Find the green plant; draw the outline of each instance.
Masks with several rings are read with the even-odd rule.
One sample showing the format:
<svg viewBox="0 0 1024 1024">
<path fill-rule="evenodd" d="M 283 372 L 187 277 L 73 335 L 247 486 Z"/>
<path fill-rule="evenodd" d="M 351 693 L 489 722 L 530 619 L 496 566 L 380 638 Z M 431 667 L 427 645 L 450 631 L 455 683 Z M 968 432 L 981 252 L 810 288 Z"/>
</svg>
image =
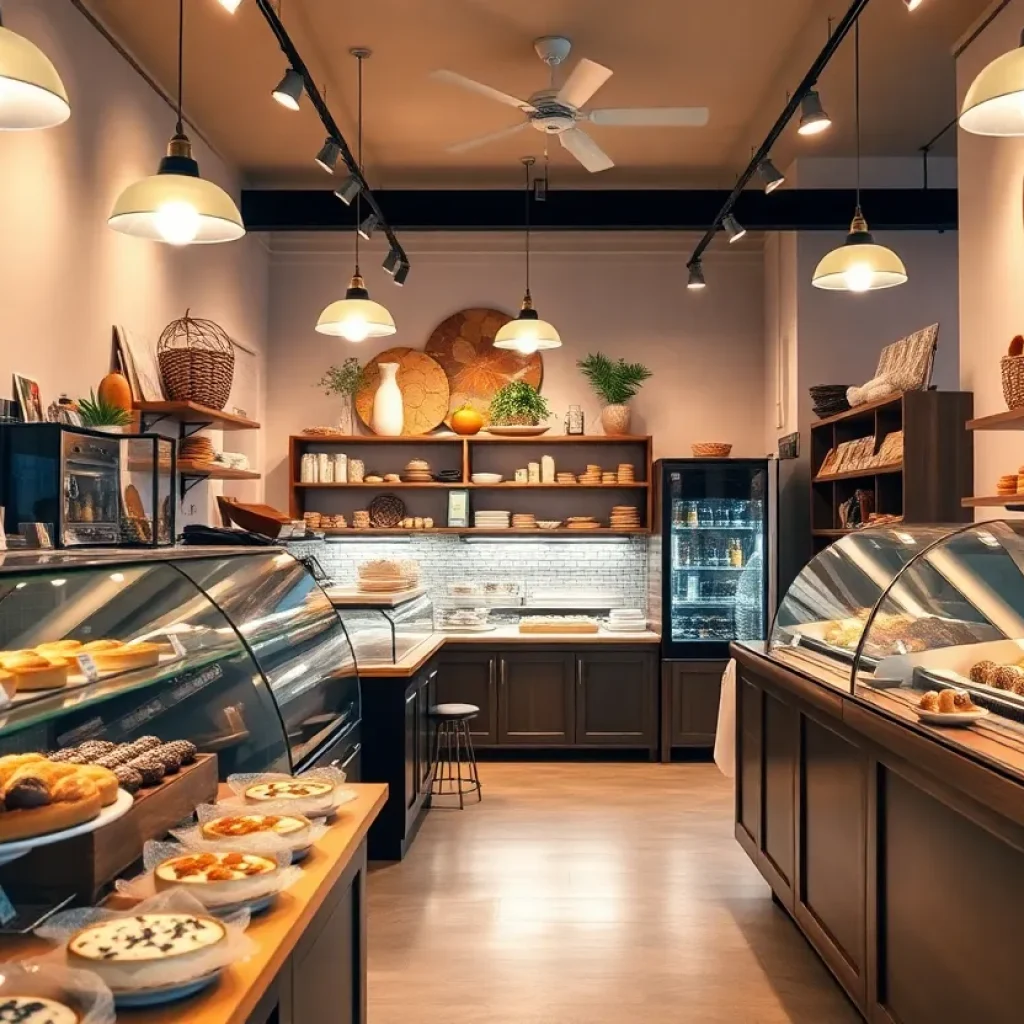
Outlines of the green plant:
<svg viewBox="0 0 1024 1024">
<path fill-rule="evenodd" d="M 512 381 L 498 390 L 491 400 L 489 408 L 489 414 L 491 421 L 497 424 L 509 424 L 522 423 L 535 424 L 550 417 L 551 413 L 547 402 L 532 385 L 522 381 Z"/>
<path fill-rule="evenodd" d="M 349 357 L 339 366 L 331 365 L 316 386 L 322 387 L 326 396 L 334 394 L 353 397 L 363 380 L 364 371 L 356 357 Z"/>
<path fill-rule="evenodd" d="M 129 411 L 102 398 L 98 398 L 92 389 L 89 398 L 83 398 L 78 400 L 78 410 L 83 426 L 89 427 L 104 426 L 126 426 L 132 422 L 132 415 Z"/>
<path fill-rule="evenodd" d="M 628 363 L 621 359 L 616 362 L 602 354 L 598 353 L 577 361 L 577 366 L 587 378 L 595 393 L 609 405 L 623 405 L 635 396 L 644 382 L 652 376 L 652 372 L 641 363 Z"/>
</svg>

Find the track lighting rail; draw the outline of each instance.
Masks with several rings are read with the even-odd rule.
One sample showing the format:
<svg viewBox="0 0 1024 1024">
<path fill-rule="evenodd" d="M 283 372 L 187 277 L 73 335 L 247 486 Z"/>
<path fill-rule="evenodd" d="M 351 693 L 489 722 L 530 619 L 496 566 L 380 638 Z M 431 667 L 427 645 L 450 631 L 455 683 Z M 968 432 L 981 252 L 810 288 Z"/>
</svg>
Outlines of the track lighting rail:
<svg viewBox="0 0 1024 1024">
<path fill-rule="evenodd" d="M 328 136 L 336 142 L 342 160 L 353 178 L 360 183 L 364 201 L 379 222 L 377 228 L 385 234 L 393 251 L 397 252 L 401 265 L 409 266 L 409 260 L 396 235 L 387 222 L 351 150 L 345 140 L 310 72 L 280 18 L 272 0 L 255 0 L 257 6 L 270 27 L 290 67 L 304 78 L 306 92 Z"/>
<path fill-rule="evenodd" d="M 811 92 L 841 44 L 853 27 L 870 0 L 853 0 L 852 4 L 838 24 L 822 50 L 789 100 L 767 136 L 753 157 L 711 225 L 694 250 L 687 264 L 688 268 L 697 263 L 713 240 L 725 218 L 731 214 L 745 188 L 758 171 L 761 162 L 769 157 L 776 142 L 792 118 L 800 108 L 805 96 Z"/>
</svg>

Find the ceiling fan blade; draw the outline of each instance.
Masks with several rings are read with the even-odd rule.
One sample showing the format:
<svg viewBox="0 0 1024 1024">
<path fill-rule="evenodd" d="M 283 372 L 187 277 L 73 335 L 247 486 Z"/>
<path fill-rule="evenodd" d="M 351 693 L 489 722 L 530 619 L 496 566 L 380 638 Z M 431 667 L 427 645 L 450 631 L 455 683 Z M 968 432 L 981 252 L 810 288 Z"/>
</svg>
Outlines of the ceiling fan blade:
<svg viewBox="0 0 1024 1024">
<path fill-rule="evenodd" d="M 608 169 L 614 166 L 614 162 L 600 147 L 593 139 L 580 129 L 574 128 L 563 133 L 558 136 L 563 147 L 573 155 L 589 172 L 594 173 Z"/>
<path fill-rule="evenodd" d="M 556 101 L 577 108 L 583 106 L 613 74 L 611 70 L 595 62 L 583 58 L 576 65 L 556 96 Z"/>
<path fill-rule="evenodd" d="M 450 83 L 516 108 L 528 113 L 534 112 L 536 108 L 526 101 L 451 71 L 443 69 L 432 71 L 430 77 L 436 80 Z"/>
<path fill-rule="evenodd" d="M 446 151 L 452 153 L 461 153 L 471 150 L 495 140 L 514 134 L 529 125 L 529 121 L 524 121 L 518 124 L 504 128 L 500 130 L 447 146 Z"/>
<path fill-rule="evenodd" d="M 611 108 L 592 110 L 585 116 L 593 124 L 609 126 L 665 127 L 705 127 L 709 120 L 709 112 L 707 107 L 656 107 L 654 108 Z"/>
</svg>

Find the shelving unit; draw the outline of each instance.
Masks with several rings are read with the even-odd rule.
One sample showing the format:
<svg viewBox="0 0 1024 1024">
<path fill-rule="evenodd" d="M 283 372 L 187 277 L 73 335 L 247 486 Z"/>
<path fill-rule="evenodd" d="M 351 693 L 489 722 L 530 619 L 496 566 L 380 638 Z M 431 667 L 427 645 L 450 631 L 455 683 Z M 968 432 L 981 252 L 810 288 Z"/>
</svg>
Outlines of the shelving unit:
<svg viewBox="0 0 1024 1024">
<path fill-rule="evenodd" d="M 816 552 L 852 531 L 840 527 L 839 507 L 861 489 L 873 492 L 875 513 L 901 515 L 906 523 L 960 522 L 970 519 L 961 502 L 971 491 L 973 480 L 973 450 L 964 423 L 973 415 L 973 396 L 966 392 L 915 391 L 897 394 L 812 423 L 810 429 L 812 549 Z M 903 462 L 821 475 L 819 471 L 829 451 L 841 443 L 874 436 L 876 453 L 888 433 L 903 430 Z"/>
<path fill-rule="evenodd" d="M 969 431 L 1017 431 L 1024 430 L 1024 407 L 982 417 L 968 420 L 965 427 Z M 963 498 L 962 505 L 965 509 L 981 507 L 1004 508 L 1014 511 L 1024 511 L 1024 494 L 1018 495 L 972 496 Z"/>
<path fill-rule="evenodd" d="M 642 526 L 640 530 L 559 528 L 555 530 L 525 529 L 494 530 L 440 526 L 427 530 L 342 529 L 324 531 L 336 536 L 436 534 L 560 536 L 621 536 L 650 534 L 651 525 L 652 442 L 649 436 L 569 436 L 503 437 L 480 434 L 468 437 L 447 434 L 406 437 L 293 435 L 290 439 L 290 515 L 299 519 L 307 510 L 332 515 L 344 514 L 351 523 L 351 512 L 365 507 L 375 494 L 394 492 L 405 499 L 409 516 L 433 519 L 435 523 L 447 523 L 448 493 L 453 490 L 470 491 L 470 524 L 475 511 L 499 508 L 514 512 L 533 512 L 539 520 L 591 515 L 607 522 L 613 505 L 636 504 Z M 460 473 L 457 482 L 312 483 L 299 481 L 302 454 L 341 452 L 364 461 L 368 474 L 401 473 L 411 458 L 426 458 L 435 474 L 442 469 Z M 497 472 L 508 478 L 529 462 L 540 462 L 544 454 L 553 456 L 557 470 L 582 474 L 589 462 L 612 470 L 620 463 L 632 463 L 637 479 L 632 483 L 599 484 L 529 483 L 472 484 L 473 472 Z"/>
</svg>

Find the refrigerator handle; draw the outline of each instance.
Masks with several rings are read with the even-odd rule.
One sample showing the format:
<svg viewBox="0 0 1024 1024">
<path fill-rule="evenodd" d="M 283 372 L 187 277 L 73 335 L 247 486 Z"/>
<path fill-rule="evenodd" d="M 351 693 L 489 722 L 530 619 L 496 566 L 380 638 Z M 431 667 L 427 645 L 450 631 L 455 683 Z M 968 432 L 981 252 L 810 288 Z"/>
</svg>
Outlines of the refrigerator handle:
<svg viewBox="0 0 1024 1024">
<path fill-rule="evenodd" d="M 768 605 L 765 625 L 767 632 L 764 640 L 768 641 L 777 611 L 778 596 L 779 542 L 778 534 L 779 526 L 779 459 L 770 458 L 768 465 L 768 499 L 766 512 L 767 534 Z"/>
</svg>

